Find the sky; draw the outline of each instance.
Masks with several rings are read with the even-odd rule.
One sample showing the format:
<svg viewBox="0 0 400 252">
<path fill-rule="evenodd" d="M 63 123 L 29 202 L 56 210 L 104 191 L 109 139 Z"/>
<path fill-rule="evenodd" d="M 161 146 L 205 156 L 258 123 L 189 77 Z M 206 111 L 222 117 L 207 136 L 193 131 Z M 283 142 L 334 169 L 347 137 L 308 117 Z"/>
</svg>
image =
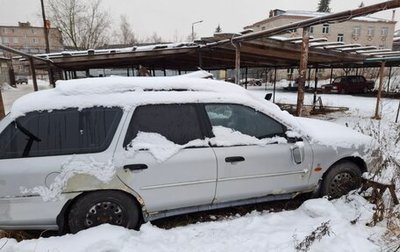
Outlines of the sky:
<svg viewBox="0 0 400 252">
<path fill-rule="evenodd" d="M 136 36 L 140 39 L 144 39 L 150 36 L 155 32 L 166 41 L 180 41 L 185 40 L 191 33 L 192 22 L 204 21 L 193 26 L 198 37 L 212 36 L 217 26 L 220 25 L 223 32 L 238 32 L 242 31 L 244 26 L 257 22 L 268 17 L 270 9 L 297 10 L 304 10 L 315 11 L 318 5 L 319 0 L 249 0 L 242 1 L 234 0 L 146 0 L 102 0 L 102 6 L 109 12 L 113 21 L 113 25 L 117 30 L 121 15 L 126 15 Z M 0 0 L 0 25 L 17 25 L 19 21 L 25 22 L 28 21 L 37 26 L 41 25 L 40 6 L 40 0 Z M 331 0 L 330 8 L 335 12 L 357 8 L 361 2 L 368 5 L 384 2 L 383 0 Z M 373 16 L 384 18 L 391 19 L 393 11 L 389 10 L 374 14 Z M 397 9 L 395 21 L 400 21 L 400 9 Z M 400 25 L 396 25 L 399 30 Z"/>
</svg>

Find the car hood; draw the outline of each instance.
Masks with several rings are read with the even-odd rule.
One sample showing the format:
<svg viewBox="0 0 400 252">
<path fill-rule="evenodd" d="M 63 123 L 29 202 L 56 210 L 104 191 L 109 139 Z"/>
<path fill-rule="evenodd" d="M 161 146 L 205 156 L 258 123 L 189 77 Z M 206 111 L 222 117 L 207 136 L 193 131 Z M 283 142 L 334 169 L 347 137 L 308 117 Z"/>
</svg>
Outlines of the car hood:
<svg viewBox="0 0 400 252">
<path fill-rule="evenodd" d="M 302 129 L 305 133 L 310 139 L 312 144 L 317 144 L 334 147 L 335 149 L 340 148 L 348 148 L 358 150 L 364 150 L 368 149 L 372 146 L 373 142 L 373 138 L 370 137 L 344 126 L 329 122 L 320 120 L 305 118 L 296 118 Z"/>
</svg>

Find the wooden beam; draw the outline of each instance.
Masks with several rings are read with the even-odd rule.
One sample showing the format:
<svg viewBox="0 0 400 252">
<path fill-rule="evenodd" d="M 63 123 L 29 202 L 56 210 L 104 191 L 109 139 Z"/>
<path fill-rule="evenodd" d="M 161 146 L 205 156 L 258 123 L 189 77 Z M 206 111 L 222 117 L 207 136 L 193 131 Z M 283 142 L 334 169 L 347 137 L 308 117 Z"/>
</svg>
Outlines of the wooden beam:
<svg viewBox="0 0 400 252">
<path fill-rule="evenodd" d="M 2 96 L 1 87 L 0 89 L 0 120 L 5 117 L 5 109 Z"/>
<path fill-rule="evenodd" d="M 381 64 L 379 76 L 380 77 L 379 81 L 379 85 L 377 97 L 375 112 L 375 115 L 371 118 L 374 119 L 379 120 L 381 119 L 380 112 L 380 104 L 381 96 L 383 85 L 383 78 L 385 67 L 385 61 L 382 61 Z"/>
<path fill-rule="evenodd" d="M 240 44 L 236 44 L 235 47 L 235 82 L 236 84 L 240 84 L 240 66 L 241 68 L 240 61 L 240 53 L 241 55 L 240 48 Z"/>
<path fill-rule="evenodd" d="M 30 65 L 31 71 L 33 82 L 34 91 L 38 91 L 37 79 L 36 76 L 35 67 L 34 63 L 33 58 L 29 58 Z"/>
<path fill-rule="evenodd" d="M 303 30 L 303 40 L 301 46 L 300 66 L 299 67 L 298 87 L 297 102 L 296 111 L 295 115 L 298 116 L 302 116 L 303 107 L 304 103 L 304 93 L 306 77 L 306 73 L 308 62 L 309 40 L 309 27 L 304 27 Z"/>
</svg>

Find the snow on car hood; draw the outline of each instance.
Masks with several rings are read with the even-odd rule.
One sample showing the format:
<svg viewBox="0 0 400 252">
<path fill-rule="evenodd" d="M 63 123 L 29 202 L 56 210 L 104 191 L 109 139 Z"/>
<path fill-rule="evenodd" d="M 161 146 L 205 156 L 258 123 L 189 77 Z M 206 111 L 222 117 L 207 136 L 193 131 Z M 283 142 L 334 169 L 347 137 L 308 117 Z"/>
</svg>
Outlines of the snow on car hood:
<svg viewBox="0 0 400 252">
<path fill-rule="evenodd" d="M 332 147 L 353 148 L 367 147 L 372 145 L 373 138 L 367 136 L 347 127 L 330 122 L 315 119 L 305 118 L 300 118 L 296 118 L 298 122 L 302 127 L 305 134 L 310 137 L 312 143 L 314 143 Z"/>
</svg>

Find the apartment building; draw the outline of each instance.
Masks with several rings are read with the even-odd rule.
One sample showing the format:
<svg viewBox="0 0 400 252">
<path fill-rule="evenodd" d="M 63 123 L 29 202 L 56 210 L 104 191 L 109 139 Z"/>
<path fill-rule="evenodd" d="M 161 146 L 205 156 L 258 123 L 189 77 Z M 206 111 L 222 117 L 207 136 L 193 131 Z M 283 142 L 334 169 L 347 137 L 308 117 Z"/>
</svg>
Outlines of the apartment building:
<svg viewBox="0 0 400 252">
<path fill-rule="evenodd" d="M 36 27 L 32 26 L 29 22 L 19 22 L 17 26 L 0 26 L 0 42 L 4 45 L 14 48 L 27 53 L 32 54 L 45 53 L 46 47 L 44 32 L 43 27 Z M 49 27 L 49 42 L 50 52 L 58 52 L 64 49 L 61 30 Z M 13 60 L 14 72 L 18 75 L 26 76 L 30 74 L 29 68 L 26 64 L 22 64 L 15 60 Z M 0 52 L 0 56 L 11 56 L 6 52 Z"/>
<path fill-rule="evenodd" d="M 347 44 L 360 44 L 363 46 L 375 46 L 381 49 L 392 49 L 393 41 L 393 36 L 395 29 L 395 21 L 372 17 L 370 16 L 362 16 L 341 23 L 323 24 L 310 27 L 310 36 L 317 38 L 326 38 L 330 42 L 334 42 L 338 41 Z M 253 24 L 245 27 L 245 29 L 252 29 L 255 31 L 259 31 L 300 21 L 311 18 L 323 16 L 329 14 L 320 12 L 292 10 L 282 10 L 276 9 L 270 11 L 269 17 Z M 295 29 L 285 34 L 281 35 L 287 37 L 295 37 L 302 36 L 302 29 Z"/>
</svg>

